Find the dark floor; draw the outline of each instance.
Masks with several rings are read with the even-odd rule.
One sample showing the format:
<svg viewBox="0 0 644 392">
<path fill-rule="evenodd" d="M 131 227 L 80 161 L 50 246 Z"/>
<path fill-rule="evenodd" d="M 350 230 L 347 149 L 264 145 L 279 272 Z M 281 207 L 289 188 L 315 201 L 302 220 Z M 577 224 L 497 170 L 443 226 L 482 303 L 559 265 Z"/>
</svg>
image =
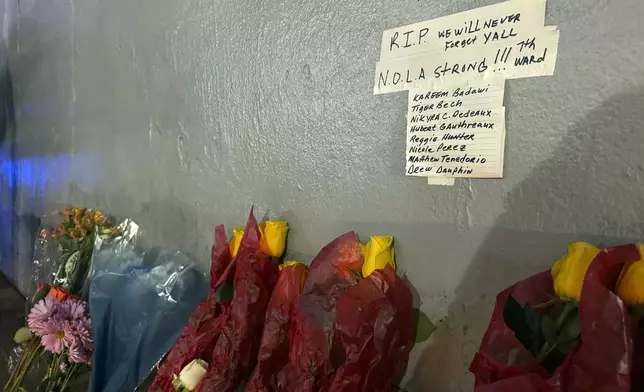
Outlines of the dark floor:
<svg viewBox="0 0 644 392">
<path fill-rule="evenodd" d="M 22 296 L 9 282 L 0 272 L 0 386 L 4 386 L 8 376 L 8 358 L 12 350 L 15 346 L 13 339 L 15 331 L 24 325 L 25 300 Z"/>
</svg>

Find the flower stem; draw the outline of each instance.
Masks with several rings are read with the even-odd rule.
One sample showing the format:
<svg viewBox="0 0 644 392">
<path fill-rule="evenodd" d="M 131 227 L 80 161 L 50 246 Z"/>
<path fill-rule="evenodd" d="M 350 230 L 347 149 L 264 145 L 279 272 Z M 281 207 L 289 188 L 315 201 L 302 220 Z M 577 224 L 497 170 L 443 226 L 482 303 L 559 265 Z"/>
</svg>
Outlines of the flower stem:
<svg viewBox="0 0 644 392">
<path fill-rule="evenodd" d="M 59 392 L 63 392 L 66 390 L 68 382 L 70 381 L 71 377 L 75 372 L 78 366 L 78 364 L 74 363 L 75 364 L 71 365 L 67 375 L 66 376 L 60 389 Z"/>
<path fill-rule="evenodd" d="M 55 377 L 60 365 L 60 361 L 62 357 L 62 354 L 55 354 L 47 373 L 47 385 L 46 390 L 47 392 L 52 391 L 57 381 L 57 377 Z"/>
<path fill-rule="evenodd" d="M 537 357 L 537 359 L 539 363 L 543 363 L 545 360 L 552 352 L 557 346 L 556 344 L 551 345 L 547 342 L 546 341 L 544 345 L 541 349 Z"/>
<path fill-rule="evenodd" d="M 16 367 L 5 385 L 4 392 L 15 392 L 22 384 L 26 374 L 32 365 L 34 359 L 42 353 L 43 349 L 39 338 L 34 338 L 28 342 L 22 354 Z"/>
</svg>

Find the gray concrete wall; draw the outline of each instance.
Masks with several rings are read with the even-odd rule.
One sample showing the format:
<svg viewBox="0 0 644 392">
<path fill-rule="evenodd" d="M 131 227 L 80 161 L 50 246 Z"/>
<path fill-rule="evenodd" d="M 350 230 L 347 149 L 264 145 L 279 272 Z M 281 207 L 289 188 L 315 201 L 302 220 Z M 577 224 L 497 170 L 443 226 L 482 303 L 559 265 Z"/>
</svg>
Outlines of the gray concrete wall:
<svg viewBox="0 0 644 392">
<path fill-rule="evenodd" d="M 253 202 L 260 216 L 286 219 L 290 222 L 289 253 L 308 262 L 324 244 L 345 231 L 356 230 L 359 235 L 394 234 L 398 261 L 416 288 L 422 308 L 443 323 L 429 343 L 415 347 L 406 385 L 410 391 L 471 391 L 467 367 L 488 320 L 495 293 L 512 282 L 549 267 L 573 239 L 589 240 L 605 245 L 642 239 L 644 162 L 644 42 L 641 31 L 643 0 L 548 0 L 547 23 L 558 25 L 562 33 L 555 76 L 509 81 L 506 88 L 507 130 L 505 177 L 501 180 L 458 180 L 455 187 L 430 187 L 421 179 L 404 177 L 406 93 L 372 96 L 372 86 L 382 30 L 494 3 L 490 0 L 407 1 L 273 0 L 204 1 L 138 0 L 20 0 L 4 14 L 10 75 L 13 79 L 16 120 L 15 134 L 4 141 L 4 149 L 15 155 L 13 169 L 17 263 L 5 259 L 3 268 L 20 279 L 30 245 L 29 233 L 33 218 L 63 203 L 88 204 L 140 222 L 153 241 L 177 247 L 207 263 L 213 225 L 224 222 L 229 227 L 243 223 Z M 5 195 L 10 177 L 5 166 L 2 176 Z"/>
</svg>

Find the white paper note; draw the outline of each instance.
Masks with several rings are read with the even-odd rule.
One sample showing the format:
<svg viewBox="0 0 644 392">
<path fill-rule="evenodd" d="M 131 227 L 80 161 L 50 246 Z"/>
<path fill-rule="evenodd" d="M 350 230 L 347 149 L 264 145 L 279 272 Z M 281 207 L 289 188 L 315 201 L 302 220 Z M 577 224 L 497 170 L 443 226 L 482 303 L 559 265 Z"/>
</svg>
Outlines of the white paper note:
<svg viewBox="0 0 644 392">
<path fill-rule="evenodd" d="M 513 0 L 443 17 L 388 30 L 383 33 L 380 60 L 383 61 L 430 52 L 450 52 L 460 48 L 479 49 L 502 41 L 524 36 L 531 31 L 536 31 L 544 26 L 546 0 Z"/>
<path fill-rule="evenodd" d="M 409 91 L 409 102 L 406 153 L 406 174 L 412 176 L 441 177 L 500 178 L 503 176 L 503 164 L 505 137 L 505 110 L 503 106 L 504 86 L 505 82 L 501 79 L 476 81 L 450 85 L 437 83 Z"/>
<path fill-rule="evenodd" d="M 455 184 L 455 178 L 443 177 L 428 177 L 428 185 L 452 186 L 456 185 Z"/>
<path fill-rule="evenodd" d="M 406 90 L 421 85 L 433 80 L 448 83 L 454 83 L 460 81 L 477 80 L 502 77 L 510 79 L 536 76 L 553 75 L 555 67 L 559 36 L 559 31 L 541 27 L 541 29 L 519 40 L 508 41 L 475 49 L 462 49 L 440 54 L 427 54 L 377 62 L 374 84 L 374 94 L 386 93 Z"/>
</svg>

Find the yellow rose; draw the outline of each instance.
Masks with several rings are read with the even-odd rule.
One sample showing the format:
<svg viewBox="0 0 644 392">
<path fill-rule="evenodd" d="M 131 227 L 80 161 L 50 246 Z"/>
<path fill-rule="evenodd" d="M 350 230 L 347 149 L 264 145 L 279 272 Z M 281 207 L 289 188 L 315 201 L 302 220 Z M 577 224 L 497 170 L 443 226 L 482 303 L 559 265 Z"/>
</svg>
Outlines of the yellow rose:
<svg viewBox="0 0 644 392">
<path fill-rule="evenodd" d="M 555 291 L 559 297 L 574 299 L 578 301 L 580 300 L 582 288 L 586 272 L 593 260 L 600 251 L 600 249 L 588 243 L 582 242 L 576 242 L 570 244 L 568 248 L 568 253 L 556 262 L 552 268 L 551 273 L 553 278 Z"/>
<path fill-rule="evenodd" d="M 244 232 L 244 227 L 236 227 L 233 231 L 233 236 L 229 245 L 230 251 L 233 258 L 237 255 L 241 242 Z"/>
<path fill-rule="evenodd" d="M 640 260 L 623 269 L 618 280 L 616 291 L 617 295 L 626 303 L 632 305 L 639 305 L 644 304 L 644 259 L 644 244 L 637 244 L 640 255 Z"/>
<path fill-rule="evenodd" d="M 372 236 L 369 241 L 364 247 L 361 243 L 361 248 L 364 255 L 364 263 L 362 269 L 362 273 L 363 277 L 367 277 L 375 270 L 384 268 L 389 263 L 395 271 L 396 267 L 394 256 L 393 237 L 389 236 Z"/>
<path fill-rule="evenodd" d="M 259 223 L 260 239 L 260 249 L 266 254 L 270 256 L 281 257 L 285 250 L 287 234 L 289 229 L 287 222 L 283 221 L 266 221 L 260 224 Z"/>
</svg>

